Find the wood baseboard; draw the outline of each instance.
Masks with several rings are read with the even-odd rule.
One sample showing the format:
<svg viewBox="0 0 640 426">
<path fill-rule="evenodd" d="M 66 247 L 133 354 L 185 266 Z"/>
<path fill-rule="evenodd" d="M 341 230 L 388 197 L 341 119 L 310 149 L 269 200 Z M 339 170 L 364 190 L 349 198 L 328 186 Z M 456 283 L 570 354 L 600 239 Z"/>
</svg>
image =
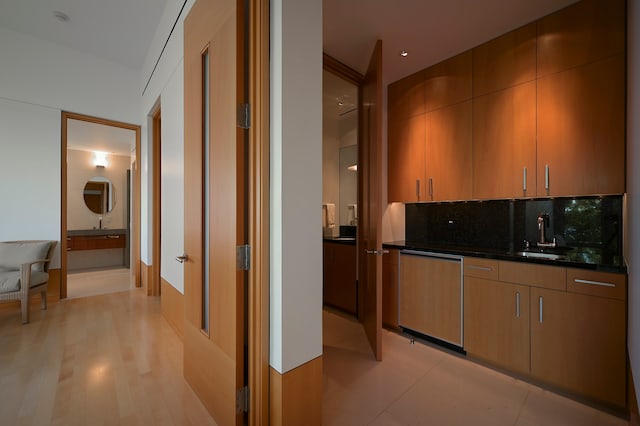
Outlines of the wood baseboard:
<svg viewBox="0 0 640 426">
<path fill-rule="evenodd" d="M 322 422 L 322 355 L 282 375 L 274 369 L 270 367 L 270 425 L 274 426 L 313 425 L 321 426 Z"/>
<path fill-rule="evenodd" d="M 629 425 L 633 426 L 640 426 L 640 418 L 638 405 L 637 394 L 630 362 L 628 358 L 627 362 L 628 386 L 628 406 L 630 417 Z"/>
<path fill-rule="evenodd" d="M 59 301 L 61 296 L 61 269 L 49 269 L 49 280 L 47 292 L 47 303 L 54 303 Z"/>
<path fill-rule="evenodd" d="M 145 262 L 141 261 L 140 263 L 141 285 L 145 292 L 145 294 L 150 295 L 151 285 L 152 270 L 152 266 L 147 265 Z"/>
<path fill-rule="evenodd" d="M 184 330 L 184 295 L 181 293 L 165 280 L 161 278 L 161 311 L 163 316 L 171 326 L 182 341 L 183 340 Z"/>
</svg>

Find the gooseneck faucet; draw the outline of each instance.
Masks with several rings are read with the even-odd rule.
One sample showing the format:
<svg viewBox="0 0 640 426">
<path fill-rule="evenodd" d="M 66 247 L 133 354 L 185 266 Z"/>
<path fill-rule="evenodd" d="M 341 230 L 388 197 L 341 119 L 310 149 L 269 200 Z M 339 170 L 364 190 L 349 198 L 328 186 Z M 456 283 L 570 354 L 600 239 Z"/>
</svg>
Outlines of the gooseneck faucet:
<svg viewBox="0 0 640 426">
<path fill-rule="evenodd" d="M 555 236 L 551 242 L 547 242 L 545 234 L 545 228 L 549 227 L 549 217 L 548 213 L 542 213 L 538 214 L 537 221 L 538 229 L 540 233 L 539 241 L 537 244 L 538 247 L 547 247 L 551 248 L 556 247 L 556 241 Z"/>
</svg>

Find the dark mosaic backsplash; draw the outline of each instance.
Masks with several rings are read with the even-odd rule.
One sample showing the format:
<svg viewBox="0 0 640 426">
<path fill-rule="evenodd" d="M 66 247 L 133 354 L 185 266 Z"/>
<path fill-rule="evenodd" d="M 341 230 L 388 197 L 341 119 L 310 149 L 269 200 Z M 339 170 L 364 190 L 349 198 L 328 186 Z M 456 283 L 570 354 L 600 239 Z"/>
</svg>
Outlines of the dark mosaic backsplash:
<svg viewBox="0 0 640 426">
<path fill-rule="evenodd" d="M 548 214 L 548 226 L 545 230 L 545 239 L 551 241 L 555 236 L 558 247 L 571 250 L 574 256 L 584 256 L 599 263 L 613 263 L 622 256 L 622 196 L 598 197 L 475 201 L 405 204 L 405 240 L 416 243 L 497 250 L 511 252 L 523 250 L 527 239 L 533 247 L 540 239 L 537 218 L 540 213 Z"/>
</svg>

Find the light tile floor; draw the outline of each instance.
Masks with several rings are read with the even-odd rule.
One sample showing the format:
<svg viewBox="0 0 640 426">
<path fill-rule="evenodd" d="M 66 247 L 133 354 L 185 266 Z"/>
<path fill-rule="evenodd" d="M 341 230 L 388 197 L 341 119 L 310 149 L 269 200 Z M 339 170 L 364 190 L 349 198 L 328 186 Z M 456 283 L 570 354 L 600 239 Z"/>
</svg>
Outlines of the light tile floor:
<svg viewBox="0 0 640 426">
<path fill-rule="evenodd" d="M 509 425 L 522 426 L 545 425 L 589 426 L 628 425 L 627 421 L 475 363 L 460 356 L 420 343 L 411 344 L 408 338 L 383 329 L 383 361 L 375 362 L 361 325 L 354 319 L 332 311 L 324 310 L 324 359 L 323 425 L 327 426 L 350 425 L 397 426 L 402 425 Z"/>
<path fill-rule="evenodd" d="M 132 288 L 131 279 L 131 269 L 120 268 L 116 269 L 111 269 L 76 272 L 67 274 L 67 297 L 70 299 L 127 291 Z"/>
</svg>

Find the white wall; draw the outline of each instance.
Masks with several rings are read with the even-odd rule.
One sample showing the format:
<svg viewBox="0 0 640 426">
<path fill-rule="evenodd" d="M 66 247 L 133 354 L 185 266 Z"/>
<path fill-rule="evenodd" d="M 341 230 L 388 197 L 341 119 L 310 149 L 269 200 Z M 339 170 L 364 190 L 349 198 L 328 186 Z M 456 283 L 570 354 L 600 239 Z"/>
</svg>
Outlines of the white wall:
<svg viewBox="0 0 640 426">
<path fill-rule="evenodd" d="M 61 110 L 71 111 L 135 124 L 138 118 L 140 93 L 137 86 L 138 73 L 113 63 L 43 40 L 0 27 L 0 55 L 2 59 L 0 84 L 0 195 L 4 207 L 0 209 L 0 240 L 23 238 L 47 238 L 60 240 L 61 146 Z M 59 253 L 55 253 L 52 267 L 59 267 Z M 11 182 L 19 182 L 20 193 Z"/>
<path fill-rule="evenodd" d="M 628 196 L 627 227 L 626 239 L 627 243 L 628 287 L 628 345 L 635 386 L 637 392 L 640 385 L 640 166 L 640 120 L 640 68 L 640 2 L 636 0 L 629 0 L 628 5 L 628 57 L 627 86 L 628 90 L 627 103 L 627 192 Z"/>
<path fill-rule="evenodd" d="M 322 243 L 320 230 L 322 189 L 322 0 L 272 0 L 271 6 L 271 219 L 270 363 L 281 375 L 311 360 L 322 354 Z"/>
<path fill-rule="evenodd" d="M 143 225 L 141 232 L 141 260 L 151 266 L 152 252 L 152 190 L 152 150 L 151 115 L 157 106 L 161 107 L 161 233 L 161 277 L 183 294 L 184 292 L 183 267 L 173 259 L 183 253 L 184 241 L 184 188 L 183 165 L 184 130 L 183 107 L 184 82 L 183 63 L 183 39 L 184 19 L 196 0 L 189 0 L 181 14 L 182 0 L 168 0 L 163 15 L 148 53 L 139 81 L 141 94 L 144 91 L 138 120 L 143 123 L 141 135 L 141 170 L 142 174 L 141 191 L 141 212 Z M 179 17 L 178 21 L 165 47 L 164 47 L 175 21 Z"/>
<path fill-rule="evenodd" d="M 60 223 L 61 219 L 60 200 L 61 195 L 60 174 L 60 120 L 61 112 L 58 110 L 0 98 L 0 241 L 31 239 L 43 239 L 60 240 Z M 52 264 L 52 268 L 59 268 L 59 245 Z"/>
</svg>

